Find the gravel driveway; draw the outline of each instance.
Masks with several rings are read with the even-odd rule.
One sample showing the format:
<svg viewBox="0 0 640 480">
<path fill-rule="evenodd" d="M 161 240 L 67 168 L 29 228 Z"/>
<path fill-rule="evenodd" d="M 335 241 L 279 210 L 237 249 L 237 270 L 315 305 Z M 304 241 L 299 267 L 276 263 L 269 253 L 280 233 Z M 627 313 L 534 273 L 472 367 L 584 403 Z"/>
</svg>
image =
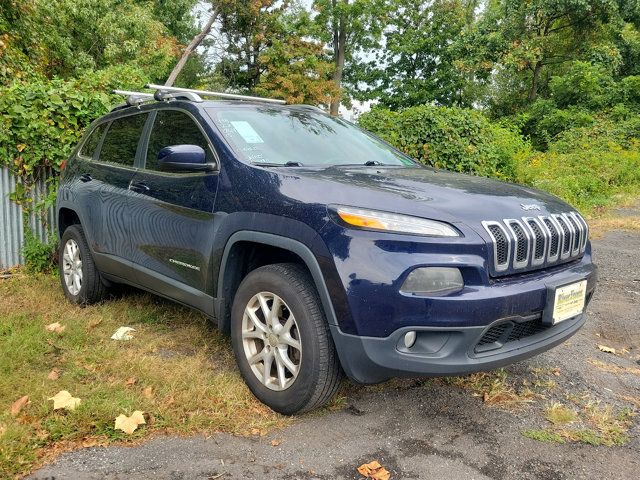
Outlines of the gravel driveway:
<svg viewBox="0 0 640 480">
<path fill-rule="evenodd" d="M 362 478 L 355 469 L 363 463 L 376 459 L 391 472 L 391 478 L 448 479 L 573 479 L 577 478 L 640 479 L 640 430 L 636 417 L 628 433 L 630 439 L 624 446 L 606 447 L 568 441 L 564 444 L 532 440 L 523 436 L 522 431 L 549 427 L 543 410 L 553 403 L 571 399 L 611 406 L 616 412 L 640 399 L 640 233 L 611 232 L 594 242 L 595 260 L 600 268 L 600 282 L 589 311 L 588 324 L 568 342 L 540 356 L 506 369 L 508 383 L 519 391 L 528 386 L 541 386 L 540 395 L 516 408 L 488 404 L 470 388 L 441 380 L 395 381 L 376 387 L 346 386 L 347 406 L 339 411 L 311 414 L 301 417 L 291 427 L 262 437 L 244 438 L 221 434 L 206 438 L 157 438 L 137 447 L 90 448 L 62 455 L 56 462 L 36 472 L 31 478 L 80 479 L 108 478 L 113 479 L 255 479 L 286 478 L 350 479 Z M 616 348 L 622 355 L 600 352 L 598 344 Z"/>
</svg>

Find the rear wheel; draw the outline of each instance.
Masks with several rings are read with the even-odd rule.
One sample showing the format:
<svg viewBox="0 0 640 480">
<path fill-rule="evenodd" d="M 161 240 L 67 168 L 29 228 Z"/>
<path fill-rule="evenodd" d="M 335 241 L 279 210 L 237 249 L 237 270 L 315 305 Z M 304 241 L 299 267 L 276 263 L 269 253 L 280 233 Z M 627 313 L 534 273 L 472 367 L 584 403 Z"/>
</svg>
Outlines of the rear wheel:
<svg viewBox="0 0 640 480">
<path fill-rule="evenodd" d="M 314 284 L 306 270 L 296 264 L 275 264 L 256 269 L 245 278 L 239 287 L 233 302 L 231 330 L 233 346 L 240 371 L 246 383 L 257 398 L 277 412 L 289 415 L 317 408 L 330 400 L 338 389 L 342 373 L 336 353 Z"/>
<path fill-rule="evenodd" d="M 59 254 L 59 269 L 62 286 L 66 297 L 73 303 L 83 305 L 98 302 L 106 296 L 107 290 L 94 263 L 81 225 L 72 225 L 66 229 L 61 239 Z"/>
</svg>

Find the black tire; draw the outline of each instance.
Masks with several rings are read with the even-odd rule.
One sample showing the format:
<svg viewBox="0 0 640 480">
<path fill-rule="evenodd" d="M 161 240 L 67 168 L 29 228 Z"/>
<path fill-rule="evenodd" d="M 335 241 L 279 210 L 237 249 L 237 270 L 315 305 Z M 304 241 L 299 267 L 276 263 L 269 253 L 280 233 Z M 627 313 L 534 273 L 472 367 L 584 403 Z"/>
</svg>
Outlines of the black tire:
<svg viewBox="0 0 640 480">
<path fill-rule="evenodd" d="M 82 227 L 76 224 L 71 226 L 66 229 L 61 238 L 58 259 L 60 277 L 63 290 L 66 297 L 70 302 L 82 306 L 95 303 L 102 300 L 106 297 L 108 290 L 101 277 L 100 273 L 96 267 L 84 233 Z M 66 283 L 64 273 L 64 267 L 65 263 L 64 256 L 65 248 L 69 240 L 74 240 L 78 247 L 82 264 L 81 268 L 82 274 L 79 291 L 75 293 L 72 293 Z"/>
<path fill-rule="evenodd" d="M 232 311 L 231 326 L 232 343 L 239 369 L 248 387 L 259 400 L 277 412 L 287 415 L 301 413 L 320 407 L 333 397 L 340 385 L 342 371 L 314 283 L 306 269 L 296 264 L 273 264 L 256 269 L 247 275 L 240 285 L 234 299 Z M 252 369 L 244 349 L 242 337 L 242 325 L 245 309 L 254 296 L 264 291 L 273 293 L 283 300 L 295 317 L 297 332 L 301 346 L 298 372 L 292 384 L 283 390 L 275 391 L 265 386 Z"/>
</svg>

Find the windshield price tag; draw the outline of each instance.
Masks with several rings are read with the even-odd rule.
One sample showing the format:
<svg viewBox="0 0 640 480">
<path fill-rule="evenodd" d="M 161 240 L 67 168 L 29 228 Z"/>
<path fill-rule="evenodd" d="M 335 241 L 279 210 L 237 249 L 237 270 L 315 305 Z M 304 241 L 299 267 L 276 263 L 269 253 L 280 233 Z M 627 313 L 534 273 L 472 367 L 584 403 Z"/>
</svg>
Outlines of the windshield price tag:
<svg viewBox="0 0 640 480">
<path fill-rule="evenodd" d="M 251 125 L 251 124 L 246 121 L 231 121 L 230 123 L 236 131 L 243 139 L 246 143 L 251 144 L 264 143 L 263 139 L 260 136 Z"/>
</svg>

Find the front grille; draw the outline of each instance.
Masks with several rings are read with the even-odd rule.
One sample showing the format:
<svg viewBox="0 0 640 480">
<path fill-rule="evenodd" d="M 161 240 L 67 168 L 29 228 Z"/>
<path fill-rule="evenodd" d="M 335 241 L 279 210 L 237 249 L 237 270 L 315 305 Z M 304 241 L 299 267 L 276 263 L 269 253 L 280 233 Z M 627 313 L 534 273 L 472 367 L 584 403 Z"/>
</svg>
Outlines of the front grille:
<svg viewBox="0 0 640 480">
<path fill-rule="evenodd" d="M 477 343 L 475 349 L 476 353 L 480 353 L 501 348 L 507 344 L 518 341 L 542 332 L 551 327 L 551 325 L 542 323 L 541 315 L 539 314 L 523 321 L 509 320 L 491 326 L 483 335 Z"/>
<path fill-rule="evenodd" d="M 584 253 L 588 238 L 588 226 L 582 217 L 575 212 L 546 216 L 514 218 L 497 221 L 488 221 L 482 222 L 484 227 L 489 234 L 493 248 L 493 275 L 500 275 L 549 266 L 559 263 L 576 259 Z"/>
</svg>

